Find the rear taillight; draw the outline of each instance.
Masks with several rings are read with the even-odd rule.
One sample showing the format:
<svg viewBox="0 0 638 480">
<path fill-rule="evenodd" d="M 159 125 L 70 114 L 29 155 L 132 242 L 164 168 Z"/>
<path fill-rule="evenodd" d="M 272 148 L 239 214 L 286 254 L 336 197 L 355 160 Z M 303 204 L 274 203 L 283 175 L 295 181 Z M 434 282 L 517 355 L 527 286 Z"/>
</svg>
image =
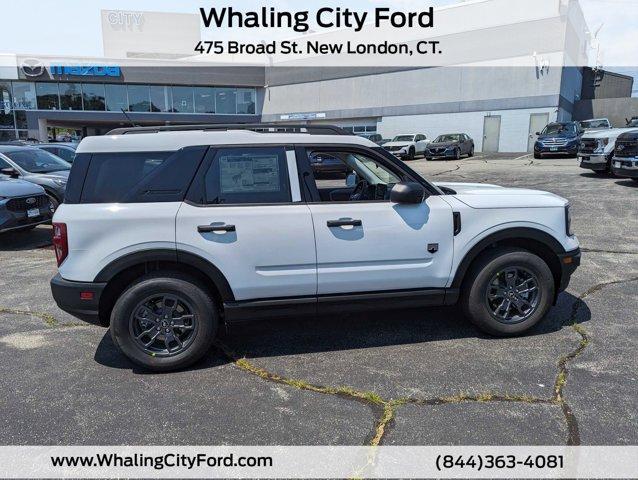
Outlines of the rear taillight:
<svg viewBox="0 0 638 480">
<path fill-rule="evenodd" d="M 62 223 L 53 223 L 53 238 L 52 240 L 56 256 L 58 266 L 60 266 L 66 258 L 68 254 L 68 245 L 67 228 L 66 224 Z"/>
</svg>

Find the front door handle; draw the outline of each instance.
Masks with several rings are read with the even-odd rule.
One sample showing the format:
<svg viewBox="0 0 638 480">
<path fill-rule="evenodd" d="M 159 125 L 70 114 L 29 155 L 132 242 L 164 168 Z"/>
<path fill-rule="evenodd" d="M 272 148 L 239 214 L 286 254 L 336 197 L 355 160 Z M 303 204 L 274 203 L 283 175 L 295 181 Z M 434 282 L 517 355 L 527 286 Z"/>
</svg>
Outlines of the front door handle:
<svg viewBox="0 0 638 480">
<path fill-rule="evenodd" d="M 362 226 L 362 221 L 360 220 L 329 220 L 326 225 L 330 228 L 334 228 L 348 226 L 358 227 Z"/>
<path fill-rule="evenodd" d="M 197 227 L 197 231 L 200 233 L 223 232 L 236 232 L 236 229 L 235 225 L 201 225 Z"/>
</svg>

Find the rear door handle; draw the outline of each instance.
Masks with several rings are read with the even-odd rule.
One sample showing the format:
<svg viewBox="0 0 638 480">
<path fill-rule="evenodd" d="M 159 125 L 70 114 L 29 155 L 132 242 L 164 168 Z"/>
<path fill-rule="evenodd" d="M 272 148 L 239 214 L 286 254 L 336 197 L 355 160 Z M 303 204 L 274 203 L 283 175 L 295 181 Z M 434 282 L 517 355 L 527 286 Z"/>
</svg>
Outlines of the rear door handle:
<svg viewBox="0 0 638 480">
<path fill-rule="evenodd" d="M 197 227 L 197 231 L 200 233 L 223 232 L 236 232 L 236 229 L 235 225 L 201 225 Z"/>
<path fill-rule="evenodd" d="M 330 228 L 335 228 L 339 227 L 348 226 L 358 227 L 362 226 L 362 221 L 360 220 L 329 220 L 326 225 Z"/>
</svg>

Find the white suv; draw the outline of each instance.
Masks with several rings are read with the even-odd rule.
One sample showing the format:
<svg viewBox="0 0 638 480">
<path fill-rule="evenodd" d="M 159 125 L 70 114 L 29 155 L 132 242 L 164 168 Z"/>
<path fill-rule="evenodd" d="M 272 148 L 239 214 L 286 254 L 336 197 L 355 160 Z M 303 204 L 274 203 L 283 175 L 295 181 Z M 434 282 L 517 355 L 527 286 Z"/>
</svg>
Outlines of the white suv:
<svg viewBox="0 0 638 480">
<path fill-rule="evenodd" d="M 540 322 L 581 261 L 578 240 L 570 232 L 569 202 L 551 193 L 478 184 L 431 184 L 370 140 L 350 135 L 334 127 L 245 126 L 204 126 L 119 129 L 104 137 L 88 137 L 78 147 L 64 202 L 54 216 L 54 244 L 60 272 L 51 282 L 54 299 L 61 308 L 85 320 L 110 324 L 113 340 L 127 357 L 152 370 L 184 368 L 206 354 L 220 325 L 268 317 L 331 314 L 363 310 L 461 304 L 470 320 L 488 333 L 504 336 L 520 334 Z M 318 152 L 342 160 L 350 171 L 346 179 L 317 179 L 309 159 Z"/>
<path fill-rule="evenodd" d="M 384 144 L 383 147 L 397 157 L 408 160 L 413 160 L 418 155 L 425 155 L 426 148 L 429 143 L 425 134 L 402 134 L 394 137 L 391 141 Z"/>
</svg>

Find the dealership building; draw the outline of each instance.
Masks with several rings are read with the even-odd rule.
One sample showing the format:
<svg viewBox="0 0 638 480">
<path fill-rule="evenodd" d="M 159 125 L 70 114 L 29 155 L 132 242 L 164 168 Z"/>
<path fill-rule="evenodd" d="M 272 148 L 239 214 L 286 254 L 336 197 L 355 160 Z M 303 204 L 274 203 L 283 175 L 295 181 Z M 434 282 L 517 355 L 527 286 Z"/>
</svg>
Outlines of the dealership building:
<svg viewBox="0 0 638 480">
<path fill-rule="evenodd" d="M 581 7 L 576 0 L 538 0 L 531 10 L 527 0 L 475 0 L 437 9 L 438 22 L 455 26 L 439 40 L 446 45 L 461 45 L 472 62 L 438 67 L 329 67 L 293 66 L 264 59 L 263 64 L 248 64 L 193 55 L 193 47 L 201 37 L 198 15 L 116 11 L 102 11 L 103 58 L 59 58 L 47 55 L 0 55 L 0 140 L 35 138 L 44 140 L 59 128 L 72 129 L 82 136 L 103 134 L 118 126 L 193 123 L 237 123 L 261 121 L 279 123 L 328 123 L 340 125 L 356 133 L 379 132 L 385 139 L 401 133 L 424 133 L 429 139 L 444 133 L 467 133 L 475 140 L 477 152 L 530 152 L 536 132 L 550 122 L 580 119 L 590 114 L 605 114 L 603 106 L 614 102 L 614 122 L 618 127 L 624 116 L 638 115 L 638 99 L 631 98 L 633 78 L 598 70 L 566 66 L 580 64 L 590 51 L 590 37 Z M 487 31 L 499 38 L 512 38 L 509 45 L 490 48 Z M 319 40 L 332 40 L 343 33 L 336 31 L 310 35 Z M 167 34 L 179 30 L 179 37 Z"/>
</svg>

